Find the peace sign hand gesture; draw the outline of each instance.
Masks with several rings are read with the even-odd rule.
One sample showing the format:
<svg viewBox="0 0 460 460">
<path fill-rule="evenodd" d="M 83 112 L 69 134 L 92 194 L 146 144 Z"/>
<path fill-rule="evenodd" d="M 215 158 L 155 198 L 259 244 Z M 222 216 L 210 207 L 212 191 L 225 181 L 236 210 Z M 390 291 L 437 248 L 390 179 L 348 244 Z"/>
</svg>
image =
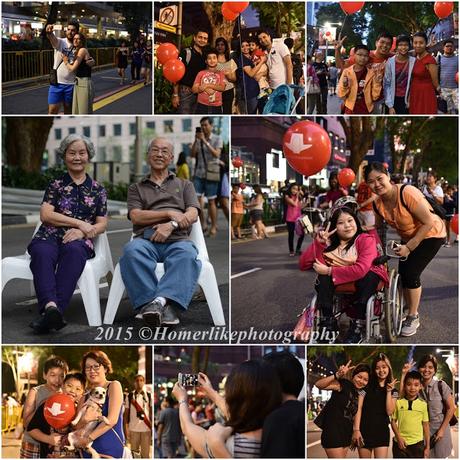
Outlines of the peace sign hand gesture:
<svg viewBox="0 0 460 460">
<path fill-rule="evenodd" d="M 416 363 L 412 358 L 411 361 L 407 363 L 404 364 L 402 371 L 402 375 L 403 375 L 407 374 L 415 365 Z"/>
<path fill-rule="evenodd" d="M 332 236 L 337 230 L 337 228 L 336 227 L 333 231 L 329 231 L 330 227 L 330 222 L 329 222 L 325 230 L 321 231 L 318 232 L 318 241 L 323 244 L 328 245 L 330 244 L 330 240 L 329 242 L 330 236 Z"/>
<path fill-rule="evenodd" d="M 396 379 L 394 379 L 386 385 L 386 388 L 387 392 L 392 392 L 395 387 L 395 386 L 399 381 Z"/>
<path fill-rule="evenodd" d="M 334 43 L 334 48 L 338 50 L 340 50 L 343 45 L 344 41 L 346 40 L 347 36 L 341 37 L 341 35 L 340 33 L 338 38 Z"/>
<path fill-rule="evenodd" d="M 351 366 L 352 361 L 350 359 L 346 365 L 341 365 L 335 374 L 336 378 L 342 378 L 346 376 L 348 372 L 349 372 L 357 366 Z"/>
</svg>

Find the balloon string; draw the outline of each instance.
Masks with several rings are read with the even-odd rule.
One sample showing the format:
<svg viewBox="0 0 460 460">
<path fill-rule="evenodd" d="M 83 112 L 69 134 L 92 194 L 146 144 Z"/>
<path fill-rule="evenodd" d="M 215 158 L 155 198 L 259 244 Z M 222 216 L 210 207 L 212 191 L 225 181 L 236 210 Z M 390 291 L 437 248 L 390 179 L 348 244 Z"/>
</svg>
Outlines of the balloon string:
<svg viewBox="0 0 460 460">
<path fill-rule="evenodd" d="M 342 26 L 339 33 L 339 39 L 343 38 L 342 37 L 342 32 L 344 28 L 348 15 L 349 14 L 345 13 L 345 18 L 342 24 Z"/>
<path fill-rule="evenodd" d="M 237 19 L 238 31 L 239 35 L 240 55 L 241 71 L 243 87 L 245 106 L 246 110 L 246 114 L 248 114 L 248 109 L 247 94 L 246 89 L 244 69 L 243 60 L 242 46 L 241 25 L 240 21 L 241 15 L 242 14 L 239 14 Z"/>
</svg>

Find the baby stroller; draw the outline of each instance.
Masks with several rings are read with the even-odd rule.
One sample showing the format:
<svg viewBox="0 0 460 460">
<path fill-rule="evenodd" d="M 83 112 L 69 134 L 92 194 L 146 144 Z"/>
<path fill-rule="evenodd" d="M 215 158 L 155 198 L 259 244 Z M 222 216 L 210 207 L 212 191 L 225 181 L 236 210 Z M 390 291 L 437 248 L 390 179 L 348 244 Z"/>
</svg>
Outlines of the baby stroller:
<svg viewBox="0 0 460 460">
<path fill-rule="evenodd" d="M 304 87 L 297 85 L 288 85 L 284 84 L 277 87 L 271 94 L 263 110 L 263 114 L 269 115 L 280 114 L 287 115 L 294 114 L 297 106 L 304 95 Z M 294 94 L 297 90 L 298 98 L 296 101 Z"/>
</svg>

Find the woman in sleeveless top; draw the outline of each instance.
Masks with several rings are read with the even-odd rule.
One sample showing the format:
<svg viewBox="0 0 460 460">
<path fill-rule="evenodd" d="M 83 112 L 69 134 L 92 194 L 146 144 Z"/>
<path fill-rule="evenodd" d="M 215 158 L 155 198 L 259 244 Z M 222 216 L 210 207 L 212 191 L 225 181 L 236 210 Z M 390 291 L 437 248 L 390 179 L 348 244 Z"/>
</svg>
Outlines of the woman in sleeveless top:
<svg viewBox="0 0 460 460">
<path fill-rule="evenodd" d="M 182 429 L 195 451 L 201 456 L 207 458 L 260 458 L 261 450 L 262 429 L 265 417 L 281 404 L 281 388 L 278 376 L 271 365 L 262 361 L 250 360 L 242 363 L 233 368 L 225 383 L 225 398 L 214 390 L 208 377 L 204 373 L 199 374 L 199 388 L 205 395 L 209 399 L 216 404 L 226 420 L 225 427 L 217 422 L 208 431 L 194 424 L 188 408 L 188 397 L 186 389 L 177 382 L 173 389 L 173 394 L 179 402 L 179 414 Z"/>
<path fill-rule="evenodd" d="M 84 35 L 78 32 L 74 37 L 73 44 L 76 49 L 74 63 L 70 63 L 67 56 L 63 55 L 63 62 L 70 71 L 75 71 L 76 77 L 74 88 L 72 104 L 72 114 L 93 114 L 93 105 L 94 91 L 91 76 L 91 67 L 86 61 L 90 61 L 94 63 L 86 47 L 86 39 Z"/>
<path fill-rule="evenodd" d="M 222 71 L 225 76 L 225 89 L 222 95 L 223 113 L 230 115 L 232 114 L 232 110 L 234 98 L 234 83 L 236 80 L 236 73 L 237 65 L 234 60 L 230 58 L 230 49 L 227 41 L 222 37 L 218 37 L 215 42 L 215 47 L 218 52 L 218 61 L 216 69 L 218 71 Z"/>
<path fill-rule="evenodd" d="M 118 74 L 121 78 L 120 85 L 123 85 L 125 80 L 125 72 L 128 65 L 128 60 L 129 50 L 126 46 L 126 44 L 123 40 L 120 47 L 117 52 L 116 56 L 117 70 Z"/>
<path fill-rule="evenodd" d="M 125 442 L 123 430 L 123 392 L 120 382 L 116 381 L 107 381 L 106 375 L 112 372 L 112 365 L 107 355 L 101 351 L 90 351 L 83 356 L 82 363 L 82 371 L 85 375 L 88 383 L 88 390 L 99 386 L 107 389 L 106 400 L 102 408 L 102 415 L 108 419 L 109 425 L 101 422 L 89 436 L 76 446 L 82 448 L 92 443 L 91 447 L 102 456 L 116 458 L 122 458 Z M 83 450 L 83 458 L 91 458 L 91 456 Z M 79 405 L 78 411 L 84 402 L 85 398 L 82 401 Z"/>
</svg>

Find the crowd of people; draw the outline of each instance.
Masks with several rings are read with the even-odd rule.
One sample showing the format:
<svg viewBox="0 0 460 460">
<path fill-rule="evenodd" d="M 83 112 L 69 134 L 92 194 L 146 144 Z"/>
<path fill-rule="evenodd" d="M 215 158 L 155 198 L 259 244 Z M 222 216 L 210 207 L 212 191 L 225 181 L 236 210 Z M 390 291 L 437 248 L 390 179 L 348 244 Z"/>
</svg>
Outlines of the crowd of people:
<svg viewBox="0 0 460 460">
<path fill-rule="evenodd" d="M 145 388 L 145 378 L 142 374 L 135 377 L 133 392 L 124 393 L 120 381 L 107 379 L 113 371 L 112 364 L 108 356 L 100 350 L 92 350 L 82 355 L 81 370 L 69 372 L 69 367 L 65 359 L 53 355 L 45 361 L 43 369 L 43 379 L 46 383 L 30 388 L 23 404 L 22 415 L 24 429 L 19 458 L 91 458 L 91 453 L 110 458 L 126 458 L 127 444 L 143 458 L 150 458 L 151 454 L 152 425 L 150 421 L 152 417 L 152 402 L 151 393 Z M 68 395 L 75 405 L 75 414 L 79 414 L 94 390 L 101 388 L 105 391 L 105 399 L 100 409 L 104 418 L 99 419 L 94 411 L 85 412 L 76 425 L 71 424 L 72 416 L 66 426 L 59 428 L 53 427 L 53 423 L 45 412 L 45 405 L 49 397 L 59 394 Z"/>
<path fill-rule="evenodd" d="M 438 361 L 434 355 L 425 355 L 421 357 L 415 369 L 415 361 L 407 362 L 401 371 L 401 379 L 398 392 L 397 383 L 389 357 L 383 353 L 377 353 L 370 366 L 364 362 L 352 367 L 350 360 L 347 364 L 340 366 L 334 374 L 318 379 L 315 384 L 319 390 L 332 390 L 332 396 L 321 409 L 314 422 L 321 430 L 321 444 L 328 458 L 346 458 L 349 449 L 358 449 L 359 458 L 387 458 L 389 453 L 390 439 L 390 421 L 393 434 L 392 449 L 393 458 L 446 458 L 451 456 L 453 445 L 450 424 L 455 411 L 455 403 L 452 390 L 446 382 L 435 377 L 438 369 Z"/>
<path fill-rule="evenodd" d="M 335 58 L 326 63 L 324 53 L 319 51 L 313 56 L 307 56 L 307 113 L 312 114 L 315 110 L 319 114 L 327 114 L 330 98 L 335 95 L 342 99 L 340 111 L 335 113 L 352 114 L 458 114 L 458 57 L 453 39 L 443 40 L 443 51 L 435 54 L 430 51 L 427 35 L 423 32 L 418 32 L 410 36 L 404 34 L 394 38 L 390 33 L 382 32 L 375 43 L 375 50 L 370 50 L 368 45 L 360 44 L 352 48 L 348 59 L 343 58 L 341 51 L 346 38 L 340 38 L 335 43 Z M 393 39 L 395 43 L 393 50 Z"/>
<path fill-rule="evenodd" d="M 50 24 L 46 26 L 46 36 L 54 50 L 54 57 L 52 75 L 48 96 L 48 114 L 58 114 L 61 106 L 66 114 L 93 114 L 94 87 L 92 80 L 92 68 L 96 63 L 87 48 L 86 37 L 79 31 L 80 27 L 78 21 L 70 20 L 65 29 L 65 38 L 58 38 L 54 33 L 54 26 Z M 131 58 L 131 82 L 133 83 L 143 78 L 145 86 L 151 83 L 152 60 L 153 53 L 151 40 L 146 40 L 142 36 L 133 41 L 131 49 L 126 46 L 126 42 L 122 41 L 116 52 L 116 59 L 115 63 L 120 80 L 120 85 L 124 84 L 126 77 L 125 71 Z"/>
<path fill-rule="evenodd" d="M 280 351 L 265 355 L 262 360 L 249 360 L 235 366 L 225 380 L 224 395 L 214 389 L 209 378 L 203 373 L 198 374 L 198 385 L 196 389 L 204 398 L 198 398 L 191 404 L 188 392 L 190 388 L 182 386 L 178 381 L 174 386 L 171 396 L 166 397 L 160 404 L 159 410 L 156 414 L 156 455 L 161 458 L 175 458 L 187 453 L 205 458 L 305 458 L 305 417 L 304 404 L 298 398 L 304 384 L 304 371 L 300 362 L 294 355 L 286 351 Z"/>
<path fill-rule="evenodd" d="M 303 84 L 302 60 L 301 55 L 293 53 L 294 40 L 290 38 L 283 40 L 273 38 L 270 31 L 265 29 L 259 31 L 257 35 L 249 38 L 242 37 L 230 45 L 224 37 L 217 37 L 213 47 L 209 40 L 209 33 L 204 30 L 197 30 L 193 35 L 193 45 L 181 50 L 179 57 L 185 66 L 185 73 L 181 80 L 174 86 L 172 97 L 172 106 L 180 114 L 251 114 L 262 113 L 265 105 L 270 94 L 282 85 Z"/>
</svg>

